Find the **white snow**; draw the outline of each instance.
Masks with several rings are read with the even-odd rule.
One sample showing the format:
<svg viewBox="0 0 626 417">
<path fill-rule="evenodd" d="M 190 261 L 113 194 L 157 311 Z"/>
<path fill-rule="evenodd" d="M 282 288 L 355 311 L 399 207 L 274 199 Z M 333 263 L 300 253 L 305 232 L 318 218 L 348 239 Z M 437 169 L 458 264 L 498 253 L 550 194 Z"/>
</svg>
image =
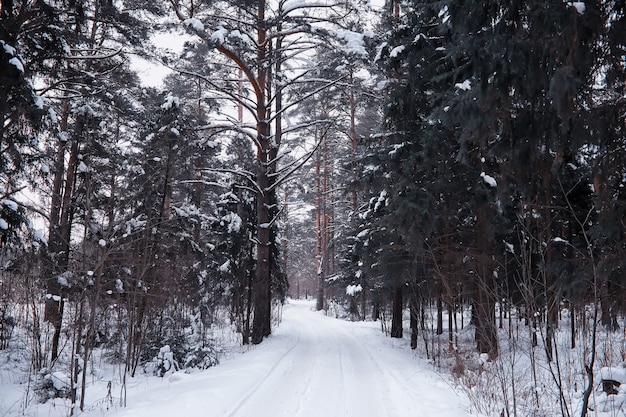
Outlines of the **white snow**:
<svg viewBox="0 0 626 417">
<path fill-rule="evenodd" d="M 4 41 L 0 40 L 0 44 L 2 45 L 5 52 L 10 55 L 13 56 L 16 54 L 16 49 L 13 47 L 5 43 Z"/>
<path fill-rule="evenodd" d="M 239 232 L 242 226 L 243 222 L 241 218 L 234 212 L 231 212 L 221 218 L 221 225 L 226 225 L 227 223 L 228 229 L 228 233 L 235 233 Z M 268 228 L 271 226 L 268 224 L 264 225 L 260 225 L 260 227 L 264 228 Z"/>
<path fill-rule="evenodd" d="M 363 68 L 362 68 L 355 72 L 354 71 L 353 77 L 357 79 L 360 79 L 366 81 L 371 80 L 373 76 L 372 75 L 367 69 Z"/>
<path fill-rule="evenodd" d="M 365 229 L 358 233 L 356 237 L 359 239 L 361 239 L 365 237 L 369 234 L 370 230 L 371 229 Z"/>
<path fill-rule="evenodd" d="M 568 2 L 567 4 L 572 7 L 574 7 L 580 15 L 584 14 L 586 10 L 586 6 L 585 2 Z"/>
<path fill-rule="evenodd" d="M 41 243 L 47 244 L 47 240 L 44 234 L 43 230 L 39 229 L 33 231 L 33 240 L 36 241 L 43 242 Z"/>
<path fill-rule="evenodd" d="M 622 366 L 614 367 L 605 367 L 601 368 L 600 373 L 602 380 L 611 380 L 616 381 L 622 384 L 626 384 L 626 368 L 623 366 L 626 364 L 622 364 Z"/>
<path fill-rule="evenodd" d="M 231 261 L 229 260 L 228 260 L 221 265 L 220 265 L 218 269 L 219 271 L 224 273 L 229 271 L 230 269 L 230 265 Z"/>
<path fill-rule="evenodd" d="M 13 211 L 17 211 L 18 209 L 18 204 L 15 202 L 11 200 L 7 199 L 3 199 L 2 201 L 1 199 L 1 204 L 7 207 Z"/>
<path fill-rule="evenodd" d="M 497 187 L 497 181 L 492 177 L 484 172 L 481 172 L 480 176 L 483 180 L 485 183 L 491 187 Z"/>
<path fill-rule="evenodd" d="M 382 190 L 378 198 L 374 200 L 376 201 L 376 203 L 374 209 L 375 212 L 379 210 L 379 208 L 384 204 L 386 207 L 387 203 L 387 198 L 388 194 L 386 190 Z"/>
<path fill-rule="evenodd" d="M 346 294 L 352 296 L 362 291 L 363 289 L 361 285 L 359 284 L 355 285 L 348 285 L 346 288 Z"/>
<path fill-rule="evenodd" d="M 50 375 L 50 378 L 53 384 L 54 388 L 58 390 L 62 390 L 69 389 L 70 385 L 70 379 L 65 373 L 61 372 L 55 372 Z"/>
<path fill-rule="evenodd" d="M 57 116 L 55 111 L 51 108 L 49 108 L 48 111 L 48 115 L 50 119 L 53 124 L 56 124 L 57 120 Z"/>
<path fill-rule="evenodd" d="M 229 38 L 233 39 L 237 39 L 244 43 L 245 44 L 250 47 L 253 47 L 252 43 L 249 38 L 238 30 L 233 30 L 228 34 Z"/>
<path fill-rule="evenodd" d="M 506 252 L 508 252 L 514 254 L 515 254 L 514 247 L 514 245 L 505 241 L 503 241 L 504 243 Z"/>
<path fill-rule="evenodd" d="M 333 32 L 337 38 L 342 39 L 345 43 L 345 51 L 349 53 L 355 55 L 365 57 L 367 56 L 367 51 L 365 47 L 364 38 L 366 34 L 351 31 L 347 30 L 335 30 L 331 32 Z"/>
<path fill-rule="evenodd" d="M 192 27 L 195 30 L 199 31 L 203 31 L 204 30 L 204 26 L 202 22 L 199 19 L 195 18 L 188 18 L 183 21 L 183 24 L 188 27 Z"/>
<path fill-rule="evenodd" d="M 389 153 L 390 156 L 394 156 L 396 155 L 398 150 L 404 147 L 408 143 L 404 142 L 400 144 L 395 144 L 394 143 L 393 148 Z"/>
<path fill-rule="evenodd" d="M 21 61 L 16 57 L 14 57 L 9 60 L 9 63 L 16 67 L 21 73 L 24 73 L 24 67 Z"/>
<path fill-rule="evenodd" d="M 77 108 L 76 110 L 76 114 L 79 115 L 87 117 L 93 117 L 97 114 L 96 113 L 92 107 L 88 104 L 84 104 L 84 105 Z"/>
<path fill-rule="evenodd" d="M 457 83 L 455 84 L 455 88 L 465 91 L 467 91 L 471 90 L 471 83 L 469 79 L 467 79 L 461 83 Z"/>
<path fill-rule="evenodd" d="M 3 230 L 7 230 L 9 226 L 8 225 L 8 224 L 4 219 L 0 218 L 0 229 Z"/>
<path fill-rule="evenodd" d="M 168 110 L 172 108 L 173 107 L 179 107 L 180 103 L 180 101 L 179 97 L 168 94 L 166 98 L 165 97 L 165 101 L 161 106 L 162 109 Z"/>
<path fill-rule="evenodd" d="M 104 239 L 100 239 L 98 243 L 100 245 L 98 246 L 105 247 L 106 245 L 106 241 Z"/>
<path fill-rule="evenodd" d="M 286 1 L 285 1 L 282 7 L 282 10 L 284 14 L 286 14 L 297 8 L 300 8 L 306 6 L 306 4 L 304 0 L 288 0 Z"/>
<path fill-rule="evenodd" d="M 106 416 L 111 417 L 224 417 L 335 417 L 339 416 L 366 417 L 394 417 L 417 416 L 458 417 L 477 416 L 469 412 L 469 401 L 461 396 L 424 361 L 416 358 L 406 347 L 395 347 L 392 340 L 381 335 L 379 322 L 348 322 L 328 317 L 314 311 L 314 303 L 303 301 L 292 301 L 284 307 L 283 321 L 264 342 L 241 356 L 200 373 L 188 375 L 181 372 L 171 373 L 165 378 L 137 387 L 134 382 L 128 384 L 127 407 L 105 414 L 99 409 L 80 414 L 84 417 Z M 111 392 L 119 393 L 119 385 L 114 380 Z M 163 351 L 159 354 L 164 357 L 169 352 Z"/>
<path fill-rule="evenodd" d="M 38 95 L 34 95 L 33 99 L 34 103 L 37 108 L 42 109 L 44 108 L 44 98 Z"/>
<path fill-rule="evenodd" d="M 71 276 L 71 273 L 67 272 L 62 274 L 57 277 L 57 281 L 62 287 L 66 287 L 70 288 L 71 286 L 68 280 Z"/>
<path fill-rule="evenodd" d="M 210 37 L 211 41 L 212 41 L 220 45 L 224 43 L 228 34 L 228 30 L 222 26 L 219 26 L 216 31 L 211 34 Z"/>
<path fill-rule="evenodd" d="M 387 80 L 382 80 L 377 83 L 375 87 L 375 90 L 379 91 L 383 90 L 389 85 L 389 81 Z"/>
<path fill-rule="evenodd" d="M 405 45 L 401 45 L 396 47 L 391 50 L 389 56 L 392 58 L 394 58 L 401 54 L 406 48 L 406 46 Z"/>
<path fill-rule="evenodd" d="M 82 161 L 80 161 L 80 162 L 77 169 L 79 170 L 77 171 L 81 173 L 85 173 L 89 172 L 89 169 L 87 165 Z"/>
</svg>

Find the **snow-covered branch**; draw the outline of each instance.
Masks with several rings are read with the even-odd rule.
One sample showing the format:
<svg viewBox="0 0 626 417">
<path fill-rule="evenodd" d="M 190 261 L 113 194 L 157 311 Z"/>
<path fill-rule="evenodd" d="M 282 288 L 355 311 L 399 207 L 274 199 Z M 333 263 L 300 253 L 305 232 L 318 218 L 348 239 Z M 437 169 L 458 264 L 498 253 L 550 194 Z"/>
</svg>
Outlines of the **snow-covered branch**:
<svg viewBox="0 0 626 417">
<path fill-rule="evenodd" d="M 206 76 L 193 71 L 186 70 L 170 66 L 164 63 L 162 63 L 165 67 L 181 74 L 187 75 L 198 78 L 205 82 L 213 87 L 216 91 L 225 96 L 229 99 L 245 108 L 252 116 L 256 116 L 256 109 L 246 100 L 242 97 L 238 95 L 223 88 L 221 88 L 213 81 Z"/>
<path fill-rule="evenodd" d="M 273 191 L 281 185 L 288 181 L 293 174 L 300 169 L 303 165 L 307 163 L 313 155 L 319 148 L 323 140 L 320 140 L 315 146 L 313 150 L 307 154 L 301 157 L 300 161 L 295 161 L 289 165 L 275 174 L 280 176 L 276 181 L 271 184 L 266 190 L 269 191 Z M 326 128 L 329 129 L 329 127 Z"/>
<path fill-rule="evenodd" d="M 65 55 L 63 59 L 72 60 L 102 60 L 109 59 L 118 55 L 122 53 L 124 47 L 120 47 L 119 49 L 108 54 L 86 55 Z M 80 51 L 71 51 L 74 52 L 82 52 Z"/>
<path fill-rule="evenodd" d="M 202 168 L 203 171 L 211 172 L 216 173 L 225 173 L 235 175 L 243 178 L 249 182 L 253 187 L 255 193 L 263 194 L 265 190 L 261 189 L 255 179 L 253 173 L 247 171 L 230 169 L 222 168 Z"/>
<path fill-rule="evenodd" d="M 256 140 L 256 131 L 253 127 L 238 123 L 231 123 L 215 123 L 198 126 L 192 130 L 199 131 L 214 131 L 217 133 L 228 131 L 233 131 L 244 134 L 252 140 Z"/>
<path fill-rule="evenodd" d="M 268 229 L 272 227 L 272 226 L 278 219 L 281 213 L 283 212 L 284 208 L 285 207 L 281 207 L 276 215 L 267 223 L 263 223 L 258 225 L 259 228 L 264 228 Z"/>
<path fill-rule="evenodd" d="M 302 96 L 299 99 L 295 100 L 287 105 L 283 106 L 283 108 L 278 111 L 275 115 L 270 118 L 270 122 L 274 120 L 278 117 L 282 117 L 285 112 L 291 108 L 316 95 L 321 92 L 336 84 L 347 77 L 347 75 L 339 78 L 335 80 L 331 81 L 326 80 L 327 82 L 326 84 L 321 86 Z"/>
</svg>

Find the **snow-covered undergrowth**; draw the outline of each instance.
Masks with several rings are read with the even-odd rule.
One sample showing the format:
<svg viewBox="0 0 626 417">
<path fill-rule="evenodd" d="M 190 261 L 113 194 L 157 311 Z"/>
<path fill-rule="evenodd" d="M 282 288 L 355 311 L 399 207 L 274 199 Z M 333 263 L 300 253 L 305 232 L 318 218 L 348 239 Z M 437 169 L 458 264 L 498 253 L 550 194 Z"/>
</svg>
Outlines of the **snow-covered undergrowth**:
<svg viewBox="0 0 626 417">
<path fill-rule="evenodd" d="M 451 347 L 447 328 L 448 318 L 445 312 L 443 317 L 444 333 L 438 336 L 430 330 L 424 339 L 421 335 L 417 350 L 420 356 L 428 356 L 437 369 L 454 375 L 459 386 L 463 388 L 477 410 L 487 416 L 522 416 L 526 417 L 561 416 L 581 416 L 584 392 L 588 384 L 586 365 L 590 363 L 592 350 L 592 313 L 588 311 L 585 324 L 578 323 L 575 338 L 575 347 L 571 348 L 570 312 L 562 308 L 554 349 L 553 360 L 548 362 L 545 344 L 545 323 L 538 323 L 536 331 L 513 310 L 510 317 L 503 315 L 502 327 L 499 331 L 499 356 L 494 360 L 489 360 L 486 355 L 480 355 L 475 351 L 474 327 L 468 324 L 470 314 L 466 314 L 464 325 L 458 324 L 457 332 L 453 333 L 453 342 Z M 625 334 L 623 328 L 613 332 L 598 325 L 593 383 L 589 402 L 587 415 L 597 417 L 616 417 L 626 415 Z M 612 394 L 606 394 L 601 380 L 609 378 L 624 383 Z M 430 312 L 427 328 L 434 329 L 434 312 Z M 533 347 L 533 332 L 537 337 L 537 345 Z"/>
<path fill-rule="evenodd" d="M 131 416 L 170 417 L 174 415 L 189 417 L 305 417 L 318 416 L 401 417 L 419 415 L 429 415 L 441 417 L 476 417 L 467 399 L 453 388 L 445 378 L 440 378 L 427 363 L 405 347 L 404 341 L 386 338 L 380 331 L 380 322 L 354 322 L 328 317 L 314 309 L 314 301 L 290 301 L 284 310 L 284 320 L 262 344 L 244 350 L 234 345 L 229 358 L 212 368 L 191 374 L 180 371 L 168 371 L 163 378 L 141 372 L 123 384 L 119 367 L 104 360 L 102 355 L 88 365 L 90 381 L 86 395 L 87 403 L 84 412 L 75 411 L 74 415 L 124 417 Z M 3 353 L 2 380 L 0 386 L 0 416 L 70 416 L 69 401 L 61 398 L 51 399 L 41 405 L 28 396 L 26 374 L 21 374 L 11 381 L 8 349 Z M 171 357 L 169 348 L 160 348 L 157 357 L 164 361 Z M 15 363 L 27 365 L 27 356 L 15 359 Z"/>
<path fill-rule="evenodd" d="M 196 373 L 242 353 L 247 349 L 241 346 L 240 336 L 229 321 L 227 312 L 223 312 L 223 317 L 214 319 L 216 324 L 207 333 L 208 342 L 201 346 L 185 346 L 183 355 L 179 346 L 177 352 L 173 352 L 174 346 L 162 345 L 146 347 L 150 357 L 141 360 L 133 377 L 122 359 L 123 339 L 118 347 L 112 338 L 101 342 L 96 334 L 95 346 L 86 367 L 81 356 L 71 354 L 77 348 L 71 328 L 62 331 L 59 357 L 51 364 L 40 369 L 35 362 L 37 357 L 48 358 L 53 332 L 51 326 L 45 324 L 38 329 L 40 336 L 36 341 L 33 337 L 33 321 L 29 308 L 14 306 L 10 314 L 16 321 L 5 349 L 0 350 L 0 417 L 23 416 L 65 416 L 89 413 L 101 414 L 125 405 L 128 392 L 166 380 L 177 371 L 188 374 Z M 79 411 L 81 386 L 85 372 L 85 398 L 83 412 Z M 76 388 L 77 398 L 72 410 L 72 385 Z"/>
<path fill-rule="evenodd" d="M 450 392 L 462 392 L 469 400 L 473 415 L 531 417 L 556 416 L 581 416 L 583 396 L 588 383 L 585 365 L 591 360 L 592 338 L 591 314 L 587 314 L 585 325 L 578 321 L 575 345 L 572 349 L 569 311 L 562 309 L 560 326 L 557 332 L 553 361 L 548 361 L 544 344 L 543 324 L 539 323 L 535 332 L 513 309 L 510 317 L 503 315 L 502 327 L 499 331 L 499 356 L 493 361 L 475 351 L 474 328 L 469 323 L 469 311 L 457 315 L 458 325 L 450 345 L 447 326 L 448 318 L 445 312 L 443 318 L 444 327 L 441 335 L 434 334 L 435 312 L 427 309 L 425 319 L 426 332 L 420 330 L 417 349 L 411 353 L 407 314 L 403 339 L 390 339 L 383 334 L 389 329 L 388 314 L 383 313 L 380 322 L 346 323 L 353 332 L 367 334 L 367 341 L 379 355 L 376 360 L 392 357 L 405 353 L 413 361 L 403 361 L 401 366 L 410 380 L 414 372 L 425 372 L 418 358 L 427 358 L 432 368 L 440 373 L 443 385 L 450 384 Z M 147 405 L 137 404 L 140 398 L 159 398 L 158 391 L 182 382 L 193 385 L 194 378 L 223 378 L 232 378 L 230 385 L 216 386 L 221 395 L 235 397 L 243 382 L 253 383 L 242 375 L 257 368 L 260 374 L 269 364 L 256 364 L 256 360 L 280 362 L 297 340 L 304 339 L 300 329 L 307 325 L 300 316 L 297 326 L 285 324 L 275 328 L 277 333 L 257 348 L 242 347 L 237 333 L 230 325 L 217 326 L 211 330 L 211 337 L 220 359 L 219 371 L 201 371 L 175 361 L 171 346 L 155 346 L 153 360 L 147 360 L 132 378 L 123 365 L 102 347 L 97 348 L 86 367 L 86 388 L 84 412 L 75 411 L 74 415 L 101 416 L 121 409 L 140 415 Z M 0 351 L 0 416 L 71 416 L 71 402 L 68 395 L 72 378 L 68 372 L 72 342 L 66 333 L 61 356 L 53 366 L 35 374 L 32 362 L 37 344 L 31 339 L 32 330 L 25 326 L 15 328 L 7 349 Z M 626 415 L 626 370 L 624 366 L 625 337 L 622 329 L 612 332 L 599 326 L 596 341 L 596 357 L 592 390 L 587 415 L 595 417 L 616 417 Z M 406 382 L 397 376 L 387 375 L 386 366 L 381 361 L 376 369 L 383 373 L 379 378 L 390 378 L 390 382 L 377 382 L 379 387 L 392 382 L 398 385 L 398 392 L 412 388 L 421 381 Z M 326 314 L 339 322 L 352 319 L 347 307 L 332 302 Z M 334 393 L 323 382 L 332 380 L 332 369 L 316 373 L 312 377 L 316 387 Z M 326 352 L 321 327 L 309 339 L 321 343 L 316 347 L 301 347 L 305 352 Z M 45 328 L 41 330 L 43 345 L 49 342 L 52 330 Z M 416 392 L 406 394 L 403 407 L 410 407 Z M 622 383 L 620 387 L 602 384 L 603 378 Z M 314 394 L 312 385 L 302 389 L 310 396 Z M 314 361 L 299 354 L 292 360 Z M 345 402 L 338 397 L 336 406 L 343 407 Z M 17 322 L 30 323 L 24 317 L 17 317 Z M 329 346 L 338 346 L 339 340 L 333 339 Z M 343 356 L 352 356 L 347 346 Z M 226 409 L 234 405 L 218 402 Z M 337 325 L 329 325 L 333 329 L 345 329 Z M 533 331 L 538 345 L 533 347 Z M 610 394 L 604 391 L 612 387 L 614 391 Z M 358 361 L 349 367 L 359 368 Z M 169 392 L 173 399 L 177 391 Z M 379 337 L 373 338 L 380 329 Z"/>
</svg>

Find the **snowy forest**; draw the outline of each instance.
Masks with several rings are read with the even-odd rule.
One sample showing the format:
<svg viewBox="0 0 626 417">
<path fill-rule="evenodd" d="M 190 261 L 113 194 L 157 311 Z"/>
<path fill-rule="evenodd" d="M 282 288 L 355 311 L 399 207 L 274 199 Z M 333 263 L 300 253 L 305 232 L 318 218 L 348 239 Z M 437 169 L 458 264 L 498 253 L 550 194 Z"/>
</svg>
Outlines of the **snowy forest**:
<svg viewBox="0 0 626 417">
<path fill-rule="evenodd" d="M 196 372 L 218 366 L 229 343 L 252 351 L 270 341 L 290 300 L 309 300 L 318 313 L 348 322 L 371 323 L 394 346 L 425 360 L 470 400 L 474 416 L 622 416 L 626 414 L 626 2 L 622 0 L 398 1 L 343 0 L 0 0 L 0 380 L 0 398 L 7 374 L 22 389 L 19 404 L 0 403 L 1 416 L 26 415 L 50 403 L 69 416 L 95 409 L 85 400 L 98 379 L 95 363 L 117 370 L 99 409 L 127 406 L 126 384 L 143 374 L 162 378 L 175 371 Z"/>
</svg>

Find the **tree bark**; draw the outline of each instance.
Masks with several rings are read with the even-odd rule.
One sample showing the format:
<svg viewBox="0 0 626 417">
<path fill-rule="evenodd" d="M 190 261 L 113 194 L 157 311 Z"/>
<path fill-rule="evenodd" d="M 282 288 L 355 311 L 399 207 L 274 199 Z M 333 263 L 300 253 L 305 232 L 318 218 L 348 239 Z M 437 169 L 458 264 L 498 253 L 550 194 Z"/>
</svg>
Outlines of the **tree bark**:
<svg viewBox="0 0 626 417">
<path fill-rule="evenodd" d="M 315 179 L 316 191 L 316 212 L 315 216 L 316 226 L 316 258 L 318 263 L 317 268 L 317 276 L 318 280 L 316 308 L 318 312 L 324 308 L 324 284 L 325 280 L 324 259 L 323 226 L 323 197 L 321 172 L 322 160 L 321 162 L 322 156 L 318 149 L 316 156 L 315 167 L 316 175 Z"/>
<path fill-rule="evenodd" d="M 392 306 L 392 313 L 391 338 L 402 338 L 403 336 L 402 316 L 403 310 L 403 294 L 402 285 L 398 285 L 394 290 L 394 296 Z"/>
<path fill-rule="evenodd" d="M 266 0 L 258 0 L 257 7 L 257 55 L 256 59 L 257 69 L 256 79 L 250 80 L 255 82 L 256 104 L 257 156 L 257 181 L 258 189 L 256 198 L 257 220 L 257 252 L 255 280 L 252 286 L 253 290 L 253 308 L 254 312 L 251 335 L 251 343 L 256 344 L 261 343 L 263 339 L 271 334 L 271 265 L 272 247 L 275 243 L 271 241 L 271 208 L 276 200 L 275 191 L 271 186 L 273 181 L 272 176 L 275 172 L 275 164 L 270 163 L 272 155 L 276 154 L 279 145 L 271 141 L 266 92 L 268 76 L 266 62 L 268 51 L 268 44 L 265 18 Z"/>
<path fill-rule="evenodd" d="M 418 330 L 418 320 L 419 308 L 417 304 L 417 296 L 413 293 L 410 304 L 410 320 L 411 338 L 410 345 L 413 350 L 417 348 Z"/>
<path fill-rule="evenodd" d="M 477 344 L 477 348 L 480 353 L 487 353 L 490 359 L 495 359 L 498 355 L 498 351 L 497 330 L 495 320 L 495 296 L 493 293 L 494 284 L 493 279 L 493 267 L 490 255 L 492 252 L 491 248 L 493 232 L 490 223 L 492 217 L 490 207 L 485 201 L 477 209 L 478 258 L 476 272 L 476 295 L 473 312 L 475 320 L 475 336 Z"/>
<path fill-rule="evenodd" d="M 58 279 L 58 275 L 68 270 L 71 232 L 73 217 L 73 201 L 79 149 L 77 138 L 81 136 L 82 128 L 79 120 L 75 134 L 76 138 L 72 141 L 67 165 L 65 169 L 66 143 L 60 142 L 55 161 L 55 176 L 53 182 L 53 192 L 51 200 L 48 252 L 44 268 L 44 272 L 47 283 L 44 313 L 44 320 L 49 322 L 54 328 L 51 347 L 50 359 L 53 363 L 58 356 L 58 351 L 64 311 L 64 294 Z M 67 128 L 69 108 L 65 107 L 61 125 L 64 132 Z"/>
</svg>

